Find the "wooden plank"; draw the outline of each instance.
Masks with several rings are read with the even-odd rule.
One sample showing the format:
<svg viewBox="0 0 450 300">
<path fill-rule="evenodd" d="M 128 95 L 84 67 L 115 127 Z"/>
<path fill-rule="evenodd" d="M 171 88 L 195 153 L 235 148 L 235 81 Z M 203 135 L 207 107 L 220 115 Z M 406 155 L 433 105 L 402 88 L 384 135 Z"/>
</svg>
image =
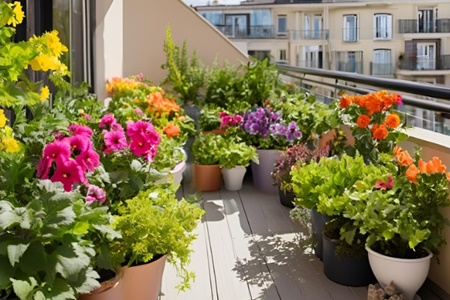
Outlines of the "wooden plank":
<svg viewBox="0 0 450 300">
<path fill-rule="evenodd" d="M 236 265 L 236 258 L 234 252 L 232 237 L 225 214 L 221 197 L 219 192 L 215 193 L 204 193 L 204 206 L 207 213 L 205 217 L 212 251 L 212 256 L 215 274 L 217 282 L 217 291 L 218 299 L 251 299 L 250 292 L 246 282 L 241 280 L 237 274 L 233 270 Z"/>
<path fill-rule="evenodd" d="M 225 213 L 232 238 L 236 261 L 235 270 L 242 281 L 246 281 L 249 287 L 251 295 L 251 299 L 268 299 L 275 300 L 280 299 L 269 270 L 266 264 L 265 259 L 257 246 L 252 234 L 249 234 L 250 230 L 249 224 L 243 208 L 240 196 L 237 192 L 232 192 L 223 190 L 221 193 L 224 205 Z"/>
</svg>

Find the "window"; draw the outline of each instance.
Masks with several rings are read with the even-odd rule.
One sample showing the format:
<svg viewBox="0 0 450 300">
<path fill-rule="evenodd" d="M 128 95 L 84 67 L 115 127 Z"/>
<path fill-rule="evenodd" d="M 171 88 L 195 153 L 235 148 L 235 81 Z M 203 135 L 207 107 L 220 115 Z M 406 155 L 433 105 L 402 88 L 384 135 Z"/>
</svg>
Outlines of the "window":
<svg viewBox="0 0 450 300">
<path fill-rule="evenodd" d="M 286 35 L 287 31 L 287 16 L 285 15 L 278 15 L 278 21 L 277 34 L 280 35 Z"/>
<path fill-rule="evenodd" d="M 249 50 L 247 54 L 255 58 L 261 60 L 265 60 L 263 59 L 269 58 L 270 60 L 270 51 L 258 50 Z"/>
<path fill-rule="evenodd" d="M 278 60 L 281 61 L 287 61 L 287 51 L 285 49 L 281 49 L 280 51 L 279 49 L 279 55 Z"/>
<path fill-rule="evenodd" d="M 343 24 L 344 24 L 343 29 L 343 41 L 348 42 L 354 42 L 358 41 L 357 30 L 357 15 L 344 15 Z"/>
<path fill-rule="evenodd" d="M 322 15 L 318 14 L 310 15 L 306 14 L 304 19 L 305 21 L 304 27 L 305 35 L 305 39 L 321 39 L 323 38 L 322 33 Z"/>
<path fill-rule="evenodd" d="M 303 67 L 316 68 L 322 68 L 323 66 L 323 57 L 322 46 L 299 46 L 297 49 L 297 66 Z"/>
<path fill-rule="evenodd" d="M 389 49 L 374 49 L 373 54 L 373 61 L 371 67 L 371 74 L 380 76 L 381 75 L 392 75 L 393 73 L 393 68 L 391 54 L 391 50 Z"/>
<path fill-rule="evenodd" d="M 361 51 L 344 51 L 340 52 L 336 52 L 336 69 L 339 71 L 350 72 L 354 72 L 362 74 L 363 72 L 363 52 Z"/>
<path fill-rule="evenodd" d="M 374 17 L 374 39 L 392 39 L 392 15 L 390 14 L 375 14 Z"/>
<path fill-rule="evenodd" d="M 434 70 L 436 67 L 436 55 L 435 51 L 436 47 L 435 43 L 417 43 L 417 57 L 416 66 L 417 70 Z"/>
<path fill-rule="evenodd" d="M 419 8 L 418 11 L 418 25 L 417 23 L 418 28 L 417 29 L 419 33 L 430 33 L 435 32 L 435 17 L 434 19 L 435 12 L 433 8 Z"/>
<path fill-rule="evenodd" d="M 226 35 L 237 38 L 242 37 L 247 37 L 249 33 L 249 29 L 248 24 L 249 15 L 243 14 L 241 15 L 225 15 L 225 27 Z"/>
</svg>

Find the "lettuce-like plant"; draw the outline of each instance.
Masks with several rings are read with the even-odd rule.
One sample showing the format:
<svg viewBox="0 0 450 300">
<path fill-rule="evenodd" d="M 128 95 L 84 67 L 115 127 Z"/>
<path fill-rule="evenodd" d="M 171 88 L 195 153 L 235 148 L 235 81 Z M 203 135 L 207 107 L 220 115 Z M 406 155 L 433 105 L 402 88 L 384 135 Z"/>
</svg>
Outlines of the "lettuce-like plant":
<svg viewBox="0 0 450 300">
<path fill-rule="evenodd" d="M 178 201 L 175 196 L 176 188 L 171 183 L 161 185 L 155 185 L 148 189 L 139 193 L 133 198 L 120 205 L 118 209 L 118 214 L 112 227 L 121 232 L 123 239 L 113 244 L 113 252 L 115 257 L 124 264 L 131 266 L 146 263 L 159 256 L 167 254 L 168 262 L 174 265 L 183 281 L 178 287 L 182 290 L 190 287 L 190 281 L 195 275 L 186 268 L 189 263 L 191 251 L 190 246 L 197 235 L 193 233 L 204 212 L 197 205 L 189 203 L 185 200 Z"/>
<path fill-rule="evenodd" d="M 224 139 L 224 144 L 221 150 L 219 163 L 222 168 L 230 169 L 236 166 L 248 166 L 250 163 L 252 161 L 259 164 L 258 154 L 256 152 L 256 148 L 247 144 L 243 142 L 237 142 L 230 138 L 226 138 L 228 139 Z"/>
<path fill-rule="evenodd" d="M 191 149 L 195 164 L 196 163 L 202 165 L 210 165 L 219 164 L 221 154 L 224 143 L 224 139 L 222 135 L 217 135 L 209 133 L 210 134 L 201 134 L 197 136 L 192 145 Z"/>
</svg>

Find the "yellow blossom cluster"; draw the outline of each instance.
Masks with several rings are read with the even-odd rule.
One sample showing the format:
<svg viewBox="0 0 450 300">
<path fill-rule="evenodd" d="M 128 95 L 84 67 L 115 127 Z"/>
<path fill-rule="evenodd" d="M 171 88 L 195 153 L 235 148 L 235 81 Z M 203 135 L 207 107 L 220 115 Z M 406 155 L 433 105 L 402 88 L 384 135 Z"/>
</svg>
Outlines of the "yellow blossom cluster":
<svg viewBox="0 0 450 300">
<path fill-rule="evenodd" d="M 14 16 L 11 16 L 7 22 L 8 25 L 13 25 L 11 26 L 16 27 L 17 25 L 22 23 L 25 16 L 20 2 L 18 1 L 13 2 L 15 3 L 11 3 L 7 5 L 12 9 L 13 15 Z"/>
<path fill-rule="evenodd" d="M 0 150 L 4 150 L 9 153 L 12 153 L 17 152 L 20 150 L 20 146 L 18 142 L 18 141 L 13 138 L 13 133 L 12 129 L 8 126 L 6 126 L 7 119 L 4 113 L 4 110 L 0 109 Z"/>
<path fill-rule="evenodd" d="M 60 56 L 64 53 L 68 51 L 67 47 L 61 43 L 56 30 L 45 33 L 39 37 L 35 36 L 31 37 L 29 41 L 37 50 L 39 54 L 29 63 L 31 67 L 34 71 L 47 71 L 52 70 L 56 71 L 60 75 L 66 75 L 68 71 L 67 66 L 63 64 L 60 60 Z"/>
</svg>

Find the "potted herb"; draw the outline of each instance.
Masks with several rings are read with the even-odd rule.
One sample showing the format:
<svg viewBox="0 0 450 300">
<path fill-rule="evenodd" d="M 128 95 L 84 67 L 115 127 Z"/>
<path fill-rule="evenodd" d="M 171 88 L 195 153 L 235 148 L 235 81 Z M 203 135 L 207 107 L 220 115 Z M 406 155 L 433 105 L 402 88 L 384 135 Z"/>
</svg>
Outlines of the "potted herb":
<svg viewBox="0 0 450 300">
<path fill-rule="evenodd" d="M 280 153 L 280 155 L 276 161 L 273 172 L 271 174 L 274 185 L 278 186 L 279 190 L 280 201 L 282 205 L 292 208 L 294 207 L 293 200 L 294 196 L 292 188 L 291 170 L 294 165 L 299 169 L 303 164 L 307 164 L 312 160 L 319 161 L 321 157 L 328 157 L 328 146 L 323 149 L 315 148 L 311 149 L 307 144 L 301 143 L 288 147 Z"/>
<path fill-rule="evenodd" d="M 200 112 L 200 117 L 198 123 L 200 131 L 204 133 L 209 133 L 222 134 L 223 132 L 220 127 L 221 123 L 221 113 L 224 112 L 224 109 L 219 107 L 214 107 L 211 105 L 202 108 Z"/>
<path fill-rule="evenodd" d="M 194 179 L 196 188 L 200 191 L 212 191 L 220 189 L 222 182 L 222 177 L 219 164 L 220 160 L 220 157 L 224 142 L 224 137 L 221 135 L 210 134 L 201 134 L 196 137 L 192 145 L 191 149 L 194 161 Z"/>
<path fill-rule="evenodd" d="M 166 260 L 175 266 L 182 281 L 178 287 L 181 291 L 189 287 L 194 274 L 188 271 L 187 266 L 189 262 L 191 251 L 190 246 L 196 235 L 193 233 L 204 212 L 197 205 L 188 203 L 185 199 L 178 201 L 175 196 L 176 187 L 171 184 L 155 185 L 144 191 L 139 192 L 135 197 L 127 200 L 118 207 L 118 214 L 115 218 L 112 227 L 122 233 L 122 240 L 112 244 L 113 257 L 130 267 L 126 271 L 123 281 L 123 287 L 125 291 L 125 299 L 157 299 L 161 283 L 164 266 Z M 156 278 L 153 272 L 156 268 L 157 273 Z"/>
<path fill-rule="evenodd" d="M 392 157 L 385 163 L 387 167 L 376 179 L 370 174 L 363 175 L 360 182 L 353 191 L 349 191 L 348 196 L 351 200 L 346 207 L 344 215 L 353 221 L 353 225 L 362 232 L 367 233 L 366 248 L 369 253 L 370 263 L 376 277 L 383 287 L 393 281 L 396 287 L 409 299 L 413 299 L 415 294 L 427 277 L 430 261 L 433 254 L 438 254 L 439 247 L 444 244 L 443 230 L 450 222 L 441 214 L 441 208 L 448 206 L 450 172 L 446 172 L 446 168 L 438 158 L 434 157 L 429 161 L 425 161 L 421 156 L 419 148 L 412 158 L 407 151 L 396 148 L 393 161 Z M 414 269 L 416 265 L 420 269 Z"/>
<path fill-rule="evenodd" d="M 232 191 L 236 191 L 241 189 L 244 177 L 247 170 L 246 167 L 251 164 L 249 162 L 259 163 L 258 156 L 254 147 L 242 142 L 237 142 L 231 138 L 225 138 L 223 146 L 220 153 L 220 158 L 219 162 L 224 181 L 225 189 Z"/>
</svg>

